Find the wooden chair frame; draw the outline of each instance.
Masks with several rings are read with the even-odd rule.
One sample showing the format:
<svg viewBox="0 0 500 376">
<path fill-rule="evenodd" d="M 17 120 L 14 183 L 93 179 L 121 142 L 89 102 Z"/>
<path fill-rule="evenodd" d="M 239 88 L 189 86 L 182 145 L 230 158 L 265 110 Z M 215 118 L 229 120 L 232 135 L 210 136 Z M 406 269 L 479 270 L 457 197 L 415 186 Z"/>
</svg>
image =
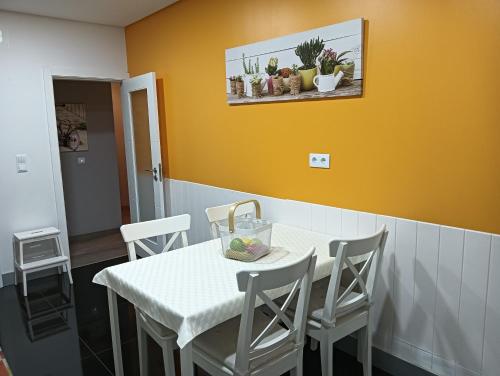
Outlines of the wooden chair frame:
<svg viewBox="0 0 500 376">
<path fill-rule="evenodd" d="M 290 371 L 295 375 L 302 376 L 303 351 L 308 304 L 316 260 L 313 247 L 307 254 L 295 263 L 285 267 L 262 271 L 240 271 L 237 275 L 238 289 L 246 294 L 239 327 L 234 370 L 230 370 L 226 367 L 197 354 L 196 346 L 193 347 L 193 361 L 212 374 L 219 375 L 235 374 L 239 376 L 248 375 L 271 376 Z M 274 314 L 265 328 L 256 337 L 252 338 L 255 308 L 257 298 L 261 299 L 264 303 Z M 292 284 L 292 289 L 280 308 L 265 292 L 270 290 Z M 252 363 L 262 357 L 268 357 L 274 352 L 282 350 L 284 346 L 291 346 L 291 348 L 276 359 L 271 357 L 273 361 L 265 363 L 256 368 L 252 367 Z M 287 330 L 277 337 L 264 343 L 263 342 L 274 327 L 279 324 Z M 299 291 L 297 308 L 292 319 L 286 313 L 289 305 L 294 298 Z"/>
<path fill-rule="evenodd" d="M 122 236 L 126 244 L 130 261 L 137 260 L 136 249 L 136 245 L 143 249 L 150 256 L 157 255 L 140 240 L 152 237 L 173 234 L 162 251 L 162 253 L 170 250 L 180 234 L 182 246 L 188 247 L 187 232 L 190 228 L 190 215 L 186 214 L 177 216 L 124 225 L 120 228 Z M 165 374 L 169 376 L 175 376 L 175 368 L 173 352 L 177 347 L 176 341 L 177 335 L 166 327 L 168 335 L 163 335 L 154 327 L 160 325 L 136 307 L 136 318 L 138 337 L 140 376 L 146 376 L 148 373 L 148 362 L 147 335 L 154 339 L 162 349 L 165 369 Z"/>
<path fill-rule="evenodd" d="M 377 281 L 388 232 L 384 226 L 376 233 L 368 237 L 349 240 L 335 240 L 330 243 L 330 256 L 335 258 L 329 283 L 321 319 L 309 318 L 307 328 L 307 333 L 312 339 L 320 342 L 322 370 L 323 376 L 329 376 L 333 374 L 333 361 L 332 356 L 333 344 L 351 333 L 358 332 L 358 360 L 362 361 L 363 365 L 364 376 L 371 376 L 371 349 L 372 345 L 371 312 L 373 304 L 373 294 Z M 353 277 L 351 282 L 345 290 L 341 292 L 341 278 L 343 270 L 349 270 Z M 354 266 L 351 257 L 367 256 L 365 260 L 358 269 Z M 360 292 L 350 299 L 346 300 L 357 286 Z"/>
<path fill-rule="evenodd" d="M 191 219 L 189 213 L 177 216 L 148 221 L 122 225 L 120 229 L 123 238 L 126 244 L 130 261 L 136 260 L 136 245 L 138 246 L 148 254 L 152 256 L 157 254 L 148 247 L 142 240 L 147 238 L 173 234 L 161 252 L 166 252 L 170 250 L 180 234 L 183 247 L 188 247 L 187 232 L 190 228 Z"/>
</svg>

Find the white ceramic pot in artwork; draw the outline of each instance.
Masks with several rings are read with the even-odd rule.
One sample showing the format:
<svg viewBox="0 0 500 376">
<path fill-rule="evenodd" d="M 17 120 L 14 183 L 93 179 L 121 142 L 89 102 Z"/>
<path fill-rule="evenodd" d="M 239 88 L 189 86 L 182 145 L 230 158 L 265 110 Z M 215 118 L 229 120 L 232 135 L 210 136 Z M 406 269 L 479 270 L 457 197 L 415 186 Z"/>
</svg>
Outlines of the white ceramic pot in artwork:
<svg viewBox="0 0 500 376">
<path fill-rule="evenodd" d="M 329 92 L 334 91 L 336 87 L 340 81 L 343 76 L 343 72 L 341 71 L 336 75 L 332 74 L 326 75 L 316 75 L 313 79 L 313 83 L 317 88 L 319 93 L 320 92 Z"/>
</svg>

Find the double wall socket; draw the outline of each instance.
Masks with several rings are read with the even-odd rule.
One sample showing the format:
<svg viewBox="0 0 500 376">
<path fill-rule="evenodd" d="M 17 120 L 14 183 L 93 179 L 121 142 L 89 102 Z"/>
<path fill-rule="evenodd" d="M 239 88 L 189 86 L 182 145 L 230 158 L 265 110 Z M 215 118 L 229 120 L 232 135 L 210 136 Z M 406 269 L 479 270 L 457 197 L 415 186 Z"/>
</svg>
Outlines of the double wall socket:
<svg viewBox="0 0 500 376">
<path fill-rule="evenodd" d="M 310 153 L 309 156 L 309 166 L 313 168 L 317 168 L 328 169 L 330 168 L 330 154 L 326 154 Z"/>
</svg>

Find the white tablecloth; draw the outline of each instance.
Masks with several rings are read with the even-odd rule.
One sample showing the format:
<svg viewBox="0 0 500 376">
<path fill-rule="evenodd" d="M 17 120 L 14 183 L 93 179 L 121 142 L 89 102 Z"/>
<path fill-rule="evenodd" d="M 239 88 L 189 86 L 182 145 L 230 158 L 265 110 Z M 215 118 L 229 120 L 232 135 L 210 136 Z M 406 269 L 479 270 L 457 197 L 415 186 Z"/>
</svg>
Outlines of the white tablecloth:
<svg viewBox="0 0 500 376">
<path fill-rule="evenodd" d="M 110 267 L 103 270 L 94 277 L 93 282 L 108 287 L 127 300 L 138 307 L 154 319 L 178 333 L 178 345 L 182 348 L 199 334 L 242 313 L 244 293 L 237 291 L 236 272 L 243 270 L 262 270 L 288 264 L 295 260 L 315 245 L 317 260 L 314 281 L 330 275 L 333 261 L 329 256 L 328 245 L 333 236 L 313 232 L 280 224 L 273 224 L 271 246 L 279 248 L 275 252 L 253 263 L 246 263 L 227 259 L 222 256 L 220 240 L 213 240 L 173 251 Z M 273 299 L 288 292 L 285 287 L 269 294 Z"/>
</svg>

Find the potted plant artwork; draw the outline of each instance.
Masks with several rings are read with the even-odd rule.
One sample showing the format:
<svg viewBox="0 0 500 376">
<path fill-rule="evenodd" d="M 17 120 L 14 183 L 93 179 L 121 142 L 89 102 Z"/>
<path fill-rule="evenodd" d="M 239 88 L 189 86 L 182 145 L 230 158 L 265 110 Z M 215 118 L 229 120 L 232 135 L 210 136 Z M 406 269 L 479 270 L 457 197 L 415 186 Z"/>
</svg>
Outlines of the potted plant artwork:
<svg viewBox="0 0 500 376">
<path fill-rule="evenodd" d="M 341 70 L 344 74 L 344 75 L 339 85 L 351 85 L 353 81 L 354 75 L 355 63 L 352 61 L 347 61 L 347 62 L 340 64 L 336 65 L 334 70 L 334 74 L 337 75 Z"/>
<path fill-rule="evenodd" d="M 248 91 L 246 93 L 249 97 L 251 88 L 251 81 L 254 75 L 260 75 L 260 71 L 259 58 L 256 59 L 256 63 L 252 65 L 252 61 L 249 57 L 247 64 L 245 55 L 243 52 L 242 57 L 242 61 L 244 73 L 244 75 L 243 79 L 245 83 L 246 91 Z"/>
<path fill-rule="evenodd" d="M 298 66 L 294 63 L 291 70 L 289 86 L 290 86 L 290 94 L 293 95 L 297 95 L 300 93 L 301 81 L 301 77 L 298 70 Z"/>
<path fill-rule="evenodd" d="M 236 83 L 236 93 L 239 99 L 245 96 L 245 84 L 241 75 L 238 76 L 237 75 L 235 79 Z"/>
<path fill-rule="evenodd" d="M 283 80 L 283 92 L 289 92 L 290 90 L 290 76 L 292 72 L 292 69 L 287 67 L 286 68 L 282 68 L 278 70 L 278 74 Z"/>
<path fill-rule="evenodd" d="M 268 75 L 267 82 L 268 91 L 269 95 L 274 95 L 273 86 L 273 82 L 272 80 L 274 75 L 276 75 L 278 70 L 278 58 L 274 57 L 271 57 L 265 70 Z"/>
<path fill-rule="evenodd" d="M 343 77 L 343 72 L 338 72 L 342 74 L 334 74 L 335 68 L 338 64 L 343 62 L 347 59 L 341 57 L 350 51 L 345 51 L 339 54 L 338 54 L 332 49 L 325 49 L 322 53 L 318 59 L 319 64 L 320 74 L 314 77 L 313 82 L 316 87 L 317 87 L 319 92 L 327 92 L 334 91 L 341 78 Z"/>
<path fill-rule="evenodd" d="M 304 42 L 296 47 L 295 53 L 300 59 L 303 65 L 299 68 L 299 72 L 302 78 L 302 91 L 312 90 L 314 87 L 313 83 L 313 79 L 317 74 L 316 60 L 321 53 L 324 47 L 324 41 L 318 37 L 319 38 L 313 39 L 308 42 Z"/>
<path fill-rule="evenodd" d="M 231 95 L 235 95 L 237 94 L 236 89 L 236 76 L 231 76 L 229 77 L 230 87 L 230 91 Z"/>
<path fill-rule="evenodd" d="M 252 97 L 254 98 L 258 98 L 262 96 L 262 82 L 263 78 L 256 74 L 250 80 L 252 91 Z"/>
</svg>

